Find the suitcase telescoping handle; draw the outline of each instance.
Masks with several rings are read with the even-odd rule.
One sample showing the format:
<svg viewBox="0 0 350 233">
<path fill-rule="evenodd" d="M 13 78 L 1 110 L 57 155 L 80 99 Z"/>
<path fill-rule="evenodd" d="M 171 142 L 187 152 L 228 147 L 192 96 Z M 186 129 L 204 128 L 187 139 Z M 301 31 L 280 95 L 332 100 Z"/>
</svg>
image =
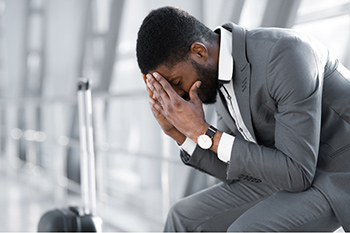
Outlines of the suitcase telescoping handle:
<svg viewBox="0 0 350 233">
<path fill-rule="evenodd" d="M 83 214 L 90 215 L 96 215 L 96 194 L 95 165 L 94 142 L 93 137 L 92 114 L 91 82 L 90 80 L 83 78 L 79 78 L 78 83 L 78 103 L 79 119 L 80 141 L 80 158 L 81 180 L 81 189 L 83 205 Z"/>
</svg>

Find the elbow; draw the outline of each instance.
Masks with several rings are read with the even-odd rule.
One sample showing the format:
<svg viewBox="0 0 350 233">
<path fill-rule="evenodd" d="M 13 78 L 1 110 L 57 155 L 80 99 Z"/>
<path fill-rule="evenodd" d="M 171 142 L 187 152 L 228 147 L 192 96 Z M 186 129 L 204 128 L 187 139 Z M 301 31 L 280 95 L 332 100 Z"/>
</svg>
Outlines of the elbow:
<svg viewBox="0 0 350 233">
<path fill-rule="evenodd" d="M 314 175 L 304 170 L 300 170 L 298 175 L 292 176 L 294 177 L 290 179 L 290 184 L 288 188 L 286 191 L 294 193 L 302 192 L 310 188 L 312 184 Z"/>
<path fill-rule="evenodd" d="M 295 184 L 293 185 L 288 189 L 285 190 L 292 193 L 296 193 L 305 191 L 311 187 L 311 183 L 307 182 L 303 182 L 303 183 L 300 182 L 299 184 Z"/>
</svg>

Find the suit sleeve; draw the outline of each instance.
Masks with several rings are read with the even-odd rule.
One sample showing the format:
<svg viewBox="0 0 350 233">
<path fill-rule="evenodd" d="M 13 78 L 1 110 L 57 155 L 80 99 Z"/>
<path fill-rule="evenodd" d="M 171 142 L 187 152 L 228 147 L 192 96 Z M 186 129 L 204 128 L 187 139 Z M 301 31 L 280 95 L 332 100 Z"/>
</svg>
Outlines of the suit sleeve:
<svg viewBox="0 0 350 233">
<path fill-rule="evenodd" d="M 228 164 L 220 160 L 217 156 L 217 154 L 210 150 L 204 150 L 197 146 L 196 148 L 191 156 L 183 150 L 180 151 L 180 156 L 182 161 L 187 165 L 193 167 L 198 170 L 208 174 L 217 178 L 222 181 L 230 184 L 234 180 L 227 178 L 227 172 Z M 222 119 L 222 117 L 218 114 L 217 126 L 218 130 L 226 132 L 232 134 Z"/>
<path fill-rule="evenodd" d="M 318 153 L 320 133 L 321 115 L 322 78 L 318 69 L 316 58 L 311 47 L 303 41 L 297 38 L 291 37 L 287 37 L 277 41 L 270 51 L 267 68 L 266 86 L 270 96 L 271 100 L 275 102 L 277 109 L 274 116 L 275 120 L 275 141 L 274 148 L 267 147 L 236 138 L 231 154 L 231 160 L 227 176 L 228 179 L 236 179 L 242 177 L 250 177 L 291 192 L 300 192 L 310 187 L 315 173 Z"/>
</svg>

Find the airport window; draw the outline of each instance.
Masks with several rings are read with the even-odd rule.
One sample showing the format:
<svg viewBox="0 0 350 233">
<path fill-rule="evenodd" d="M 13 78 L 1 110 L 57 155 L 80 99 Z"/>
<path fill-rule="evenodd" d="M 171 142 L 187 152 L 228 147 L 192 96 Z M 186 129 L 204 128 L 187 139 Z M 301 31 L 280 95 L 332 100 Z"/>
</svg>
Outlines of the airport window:
<svg viewBox="0 0 350 233">
<path fill-rule="evenodd" d="M 104 221 L 106 231 L 161 231 L 169 208 L 179 199 L 217 183 L 216 179 L 183 165 L 179 155 L 179 147 L 163 133 L 149 108 L 147 91 L 137 64 L 135 48 L 138 30 L 144 17 L 153 9 L 167 5 L 177 6 L 188 11 L 212 29 L 229 20 L 248 28 L 263 27 L 285 27 L 307 33 L 320 40 L 346 67 L 350 69 L 350 4 L 349 0 L 292 0 L 121 0 L 0 0 L 0 178 L 9 190 L 0 204 L 6 203 L 4 214 L 13 217 L 30 214 L 31 218 L 23 222 L 28 226 L 19 226 L 0 215 L 0 231 L 36 231 L 37 221 L 44 210 L 80 203 L 79 138 L 76 86 L 78 77 L 85 77 L 92 80 L 93 113 L 96 162 L 98 212 Z M 213 106 L 205 106 L 208 122 L 215 122 L 216 118 Z M 27 190 L 33 201 L 29 206 L 19 206 L 27 200 L 23 190 Z"/>
</svg>

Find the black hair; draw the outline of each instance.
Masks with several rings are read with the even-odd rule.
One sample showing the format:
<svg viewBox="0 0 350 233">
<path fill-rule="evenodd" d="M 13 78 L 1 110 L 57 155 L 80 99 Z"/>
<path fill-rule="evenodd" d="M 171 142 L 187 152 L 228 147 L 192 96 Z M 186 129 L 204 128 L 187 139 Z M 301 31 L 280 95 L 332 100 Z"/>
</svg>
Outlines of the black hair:
<svg viewBox="0 0 350 233">
<path fill-rule="evenodd" d="M 159 65 L 163 64 L 171 68 L 174 65 L 180 61 L 186 60 L 189 54 L 191 45 L 197 41 L 205 41 L 210 42 L 215 33 L 194 17 L 187 12 L 178 8 L 172 7 L 164 7 L 151 11 L 143 21 L 138 33 L 136 52 L 138 64 L 142 73 L 146 74 L 152 70 L 156 69 Z"/>
</svg>

